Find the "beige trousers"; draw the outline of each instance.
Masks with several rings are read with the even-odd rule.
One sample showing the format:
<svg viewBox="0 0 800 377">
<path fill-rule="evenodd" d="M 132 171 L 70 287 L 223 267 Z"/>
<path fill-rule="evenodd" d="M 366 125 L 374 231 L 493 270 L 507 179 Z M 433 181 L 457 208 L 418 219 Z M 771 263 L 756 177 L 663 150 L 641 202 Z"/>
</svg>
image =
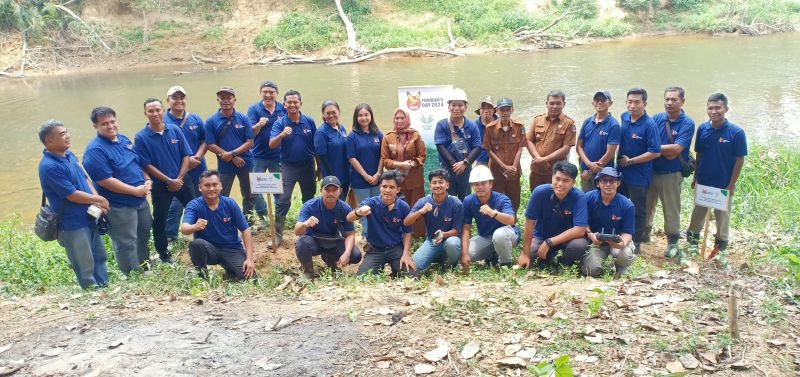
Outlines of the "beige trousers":
<svg viewBox="0 0 800 377">
<path fill-rule="evenodd" d="M 647 210 L 646 227 L 651 228 L 654 226 L 656 208 L 660 199 L 662 205 L 662 209 L 664 216 L 664 230 L 667 235 L 677 235 L 681 232 L 680 216 L 681 202 L 680 197 L 683 178 L 680 171 L 668 174 L 658 175 L 654 174 L 653 179 L 648 191 L 646 200 L 647 206 Z"/>
<path fill-rule="evenodd" d="M 714 236 L 718 240 L 725 241 L 729 241 L 729 228 L 730 214 L 732 210 L 732 199 L 733 195 L 729 195 L 728 207 L 728 211 L 724 211 L 713 209 L 713 211 L 717 232 Z M 688 230 L 702 237 L 702 232 L 704 229 L 706 215 L 708 208 L 700 206 L 694 206 L 691 217 L 690 225 L 689 225 Z"/>
</svg>

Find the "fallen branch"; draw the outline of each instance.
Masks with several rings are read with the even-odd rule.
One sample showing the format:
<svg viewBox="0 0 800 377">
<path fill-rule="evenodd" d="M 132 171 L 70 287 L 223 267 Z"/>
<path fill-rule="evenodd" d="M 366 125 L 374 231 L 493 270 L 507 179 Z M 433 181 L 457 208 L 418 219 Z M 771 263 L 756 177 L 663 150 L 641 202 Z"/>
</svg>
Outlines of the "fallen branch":
<svg viewBox="0 0 800 377">
<path fill-rule="evenodd" d="M 447 55 L 457 56 L 461 56 L 463 55 L 451 51 L 440 49 L 434 49 L 423 47 L 408 47 L 404 48 L 389 48 L 372 53 L 355 59 L 345 60 L 341 60 L 329 63 L 329 65 L 338 65 L 356 63 L 368 60 L 382 55 L 394 53 L 424 52 Z"/>
<path fill-rule="evenodd" d="M 352 23 L 345 13 L 343 9 L 341 4 L 341 0 L 334 0 L 340 17 L 344 22 L 347 36 L 347 54 L 348 58 L 354 58 L 359 50 L 356 41 L 356 33 Z"/>
<path fill-rule="evenodd" d="M 0 76 L 15 77 L 17 78 L 21 77 L 25 77 L 24 76 L 23 74 L 17 74 L 4 72 L 0 71 Z"/>
<path fill-rule="evenodd" d="M 581 9 L 573 11 L 569 10 L 568 10 L 558 18 L 552 22 L 552 23 L 541 29 L 536 32 L 541 33 L 542 33 L 555 25 L 562 20 L 568 16 L 572 14 L 581 12 L 583 10 Z"/>
<path fill-rule="evenodd" d="M 62 5 L 55 5 L 55 7 L 67 13 L 71 16 L 79 21 L 91 31 L 92 30 L 87 23 L 70 10 L 64 6 Z M 92 31 L 98 39 L 100 42 L 105 48 L 105 49 L 110 50 L 110 48 L 102 39 L 99 34 L 96 33 Z"/>
<path fill-rule="evenodd" d="M 204 63 L 215 64 L 223 64 L 223 61 L 218 60 L 210 58 L 199 56 L 195 57 L 192 52 L 191 54 L 192 58 L 197 61 Z"/>
</svg>

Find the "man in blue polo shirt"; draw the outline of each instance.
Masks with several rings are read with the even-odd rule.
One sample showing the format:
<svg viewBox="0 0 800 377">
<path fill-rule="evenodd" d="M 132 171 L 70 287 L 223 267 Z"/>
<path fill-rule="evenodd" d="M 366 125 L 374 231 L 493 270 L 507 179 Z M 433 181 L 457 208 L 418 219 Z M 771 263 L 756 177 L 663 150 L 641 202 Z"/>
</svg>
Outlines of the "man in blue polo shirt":
<svg viewBox="0 0 800 377">
<path fill-rule="evenodd" d="M 622 183 L 618 191 L 632 201 L 635 207 L 636 230 L 633 236 L 636 254 L 641 252 L 640 246 L 646 222 L 647 211 L 646 204 L 647 193 L 653 177 L 652 160 L 660 156 L 661 152 L 661 142 L 665 137 L 644 109 L 647 104 L 647 92 L 641 88 L 633 88 L 628 91 L 626 98 L 626 105 L 629 110 L 621 115 L 621 136 L 617 161 L 617 169 L 622 175 Z"/>
<path fill-rule="evenodd" d="M 88 143 L 83 158 L 84 167 L 97 186 L 98 193 L 109 201 L 110 208 L 107 212 L 109 223 L 108 234 L 111 240 L 118 267 L 127 276 L 131 270 L 141 270 L 140 265 L 149 260 L 150 253 L 149 242 L 153 219 L 150 212 L 150 207 L 146 197 L 150 192 L 152 184 L 149 175 L 145 173 L 140 166 L 140 158 L 129 138 L 118 132 L 119 128 L 114 110 L 107 107 L 99 107 L 92 110 L 90 117 L 98 135 Z"/>
<path fill-rule="evenodd" d="M 744 158 L 748 153 L 746 136 L 744 130 L 728 121 L 725 116 L 728 111 L 728 99 L 723 93 L 714 93 L 707 100 L 707 113 L 710 119 L 698 127 L 695 149 L 697 162 L 697 166 L 692 184 L 693 189 L 699 184 L 728 190 L 728 211 L 714 210 L 714 216 L 716 223 L 715 246 L 708 259 L 712 258 L 717 254 L 726 250 L 729 238 L 729 225 L 732 201 L 736 183 L 739 177 L 744 162 Z M 695 206 L 693 210 L 687 236 L 691 244 L 696 247 L 700 239 L 700 232 L 704 226 L 707 207 Z"/>
<path fill-rule="evenodd" d="M 451 178 L 448 193 L 462 200 L 472 191 L 469 181 L 471 165 L 477 158 L 481 151 L 482 141 L 478 127 L 470 120 L 464 117 L 468 103 L 466 93 L 460 89 L 454 89 L 448 100 L 448 110 L 451 116 L 436 123 L 434 134 L 434 141 L 438 150 L 441 167 L 448 170 Z"/>
<path fill-rule="evenodd" d="M 475 110 L 475 113 L 480 116 L 473 122 L 478 128 L 481 139 L 482 141 L 484 139 L 485 129 L 486 125 L 500 118 L 497 116 L 493 98 L 488 95 L 482 97 L 479 103 L 479 108 Z M 489 156 L 488 151 L 483 147 L 475 162 L 478 165 L 484 165 L 488 166 L 489 162 Z"/>
<path fill-rule="evenodd" d="M 530 268 L 532 260 L 537 258 L 547 262 L 553 262 L 559 251 L 563 251 L 563 260 L 567 263 L 572 263 L 583 259 L 585 248 L 581 239 L 585 233 L 588 225 L 587 212 L 584 195 L 582 191 L 574 186 L 578 173 L 578 167 L 566 161 L 558 161 L 553 166 L 552 183 L 537 186 L 531 194 L 525 213 L 526 218 L 523 239 L 523 249 L 515 264 Z"/>
<path fill-rule="evenodd" d="M 281 173 L 280 148 L 270 148 L 269 141 L 273 124 L 279 119 L 286 116 L 286 110 L 283 104 L 275 99 L 279 96 L 278 86 L 274 81 L 266 80 L 261 83 L 260 90 L 261 100 L 250 105 L 247 112 L 248 117 L 253 125 L 254 145 L 252 150 L 254 163 L 253 172 L 258 173 L 263 173 L 268 171 L 272 173 Z M 267 206 L 262 194 L 254 194 L 255 210 L 259 217 L 266 217 Z"/>
<path fill-rule="evenodd" d="M 205 130 L 204 121 L 199 115 L 186 111 L 187 98 L 185 89 L 179 86 L 172 86 L 167 93 L 167 102 L 169 106 L 164 116 L 164 123 L 178 127 L 182 132 L 193 155 L 190 157 L 187 176 L 191 179 L 191 185 L 197 198 L 201 195 L 198 189 L 200 174 L 207 169 L 205 155 L 207 148 L 205 141 Z M 178 236 L 180 221 L 183 211 L 183 206 L 177 198 L 173 198 L 169 208 L 167 219 L 167 240 L 176 240 Z"/>
<path fill-rule="evenodd" d="M 446 169 L 439 168 L 431 171 L 428 176 L 432 194 L 419 199 L 412 209 L 410 213 L 404 220 L 404 225 L 412 225 L 420 216 L 424 216 L 427 239 L 414 254 L 412 258 L 419 271 L 424 270 L 434 262 L 447 260 L 451 263 L 458 263 L 461 251 L 461 245 L 460 232 L 463 225 L 463 206 L 460 200 L 446 193 L 449 186 L 449 174 Z"/>
<path fill-rule="evenodd" d="M 580 159 L 581 177 L 580 184 L 583 191 L 588 192 L 597 188 L 593 184 L 594 176 L 604 167 L 613 167 L 615 154 L 620 141 L 620 123 L 610 114 L 609 109 L 613 104 L 610 93 L 606 90 L 602 90 L 595 93 L 592 104 L 596 111 L 596 114 L 585 119 L 579 132 L 576 150 Z"/>
<path fill-rule="evenodd" d="M 664 217 L 664 231 L 667 236 L 668 245 L 664 252 L 665 257 L 672 258 L 680 253 L 678 242 L 680 238 L 681 225 L 680 221 L 681 203 L 680 196 L 683 182 L 682 165 L 687 163 L 689 159 L 689 151 L 695 131 L 695 122 L 681 109 L 685 101 L 683 87 L 672 86 L 665 89 L 664 100 L 665 112 L 659 113 L 651 117 L 666 139 L 661 141 L 661 156 L 653 160 L 653 180 L 647 195 L 647 217 L 645 230 L 642 238 L 642 242 L 651 242 L 650 234 L 655 221 L 656 207 L 660 198 Z"/>
<path fill-rule="evenodd" d="M 372 248 L 365 256 L 363 261 L 359 267 L 357 274 L 371 273 L 376 274 L 382 272 L 386 263 L 390 265 L 393 275 L 397 276 L 402 271 L 414 276 L 418 275 L 417 268 L 410 255 L 412 225 L 404 225 L 404 220 L 411 210 L 407 203 L 397 197 L 402 181 L 402 174 L 394 169 L 382 173 L 380 181 L 380 195 L 368 198 L 360 203 L 358 208 L 347 215 L 347 221 L 353 222 L 362 217 L 366 217 L 369 225 L 367 237 L 369 244 Z"/>
<path fill-rule="evenodd" d="M 619 173 L 612 167 L 604 167 L 596 176 L 595 181 L 597 189 L 589 192 L 584 195 L 588 213 L 588 227 L 586 236 L 574 241 L 582 241 L 584 246 L 576 256 L 583 256 L 579 261 L 579 270 L 582 275 L 596 277 L 602 274 L 604 260 L 611 254 L 615 264 L 615 278 L 626 274 L 635 257 L 632 235 L 635 230 L 634 206 L 632 202 L 622 195 L 615 192 L 621 182 Z M 609 235 L 614 235 L 619 238 L 610 239 Z"/>
<path fill-rule="evenodd" d="M 512 248 L 518 244 L 520 237 L 520 232 L 516 224 L 516 214 L 510 199 L 505 195 L 492 190 L 493 178 L 490 169 L 486 166 L 478 166 L 471 170 L 469 180 L 475 193 L 466 196 L 463 202 L 463 223 L 461 231 L 461 254 L 459 261 L 463 269 L 468 269 L 474 261 L 494 261 L 496 257 L 500 265 L 512 265 Z M 470 238 L 473 218 L 478 229 L 478 235 Z"/>
<path fill-rule="evenodd" d="M 314 119 L 300 112 L 302 104 L 300 93 L 294 90 L 290 90 L 284 94 L 284 104 L 288 115 L 276 121 L 272 126 L 269 143 L 270 148 L 280 148 L 281 154 L 281 170 L 283 186 L 283 194 L 277 196 L 275 220 L 276 242 L 279 246 L 282 242 L 286 216 L 291 206 L 292 193 L 296 184 L 299 183 L 304 204 L 315 196 L 315 157 L 314 138 L 317 130 Z M 267 245 L 269 249 L 273 247 L 270 240 Z"/>
<path fill-rule="evenodd" d="M 217 92 L 217 101 L 220 107 L 218 112 L 208 117 L 205 124 L 207 149 L 218 156 L 218 169 L 222 186 L 221 196 L 229 196 L 235 179 L 239 180 L 239 186 L 242 197 L 242 207 L 246 216 L 250 216 L 254 208 L 254 197 L 251 192 L 249 173 L 253 171 L 253 158 L 251 150 L 254 144 L 254 138 L 253 127 L 247 115 L 237 111 L 234 106 L 236 102 L 235 91 L 232 87 L 223 86 Z M 255 223 L 251 219 L 249 223 Z"/>
<path fill-rule="evenodd" d="M 108 276 L 106 263 L 107 257 L 105 246 L 102 237 L 96 230 L 96 220 L 86 212 L 92 204 L 106 211 L 109 207 L 109 201 L 97 194 L 75 155 L 70 150 L 70 136 L 62 123 L 54 120 L 49 120 L 41 125 L 38 130 L 39 139 L 45 146 L 44 155 L 38 167 L 39 176 L 42 189 L 51 210 L 59 211 L 63 201 L 67 201 L 59 222 L 57 242 L 65 249 L 67 256 L 81 288 L 87 289 L 97 285 L 104 286 L 108 281 Z"/>
<path fill-rule="evenodd" d="M 322 181 L 320 191 L 322 195 L 304 203 L 300 210 L 295 228 L 295 233 L 298 237 L 295 246 L 295 253 L 301 265 L 304 276 L 309 279 L 314 276 L 312 256 L 321 255 L 321 259 L 334 271 L 348 264 L 358 264 L 361 260 L 361 251 L 355 244 L 355 228 L 353 222 L 346 221 L 346 217 L 353 209 L 344 201 L 339 199 L 342 189 L 339 179 L 334 176 L 326 176 Z"/>
<path fill-rule="evenodd" d="M 164 109 L 159 99 L 151 98 L 144 103 L 144 113 L 149 121 L 146 126 L 135 135 L 136 150 L 140 158 L 140 164 L 153 180 L 151 191 L 151 198 L 153 206 L 153 233 L 154 245 L 162 261 L 167 262 L 172 262 L 166 234 L 166 220 L 171 202 L 176 197 L 185 206 L 191 200 L 195 198 L 194 190 L 191 185 L 191 179 L 186 175 L 192 154 L 184 135 L 177 127 L 163 123 Z"/>
</svg>

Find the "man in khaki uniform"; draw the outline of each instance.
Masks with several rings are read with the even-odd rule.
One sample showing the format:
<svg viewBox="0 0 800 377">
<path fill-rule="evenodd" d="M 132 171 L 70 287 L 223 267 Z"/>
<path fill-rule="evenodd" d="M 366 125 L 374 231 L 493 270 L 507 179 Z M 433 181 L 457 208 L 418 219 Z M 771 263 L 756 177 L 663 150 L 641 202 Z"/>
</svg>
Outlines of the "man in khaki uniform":
<svg viewBox="0 0 800 377">
<path fill-rule="evenodd" d="M 552 183 L 552 167 L 556 162 L 566 160 L 571 147 L 576 145 L 576 127 L 573 119 L 562 113 L 565 102 L 565 93 L 560 90 L 553 90 L 547 95 L 546 106 L 548 111 L 535 117 L 526 135 L 526 146 L 532 158 L 530 180 L 530 188 L 532 192 L 538 185 Z"/>
<path fill-rule="evenodd" d="M 524 125 L 520 122 L 510 118 L 513 111 L 513 103 L 511 99 L 504 97 L 498 101 L 497 110 L 500 118 L 486 125 L 482 148 L 487 151 L 490 158 L 489 165 L 493 177 L 497 177 L 494 181 L 493 190 L 506 195 L 511 201 L 515 214 L 520 204 L 521 185 L 520 183 L 521 171 L 520 161 L 522 149 L 526 142 L 524 131 Z"/>
</svg>

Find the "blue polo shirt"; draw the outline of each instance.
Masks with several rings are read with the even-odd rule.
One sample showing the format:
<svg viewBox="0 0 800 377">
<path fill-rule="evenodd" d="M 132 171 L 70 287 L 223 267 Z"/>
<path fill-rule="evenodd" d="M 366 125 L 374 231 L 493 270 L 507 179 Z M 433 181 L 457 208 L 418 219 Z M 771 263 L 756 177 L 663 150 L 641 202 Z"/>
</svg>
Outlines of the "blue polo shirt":
<svg viewBox="0 0 800 377">
<path fill-rule="evenodd" d="M 599 122 L 595 122 L 595 114 L 585 119 L 579 133 L 578 139 L 584 141 L 583 146 L 586 155 L 590 161 L 599 161 L 607 151 L 607 146 L 610 144 L 616 145 L 620 144 L 620 124 L 610 113 L 604 119 Z M 614 158 L 611 158 L 604 166 L 609 167 L 614 166 Z M 590 170 L 581 159 L 580 166 L 582 170 Z"/>
<path fill-rule="evenodd" d="M 288 115 L 284 106 L 281 102 L 276 101 L 275 110 L 272 114 L 264 106 L 263 101 L 259 101 L 249 106 L 247 112 L 248 117 L 253 125 L 259 122 L 262 116 L 268 119 L 266 123 L 261 129 L 257 136 L 255 135 L 253 151 L 253 157 L 268 160 L 279 160 L 281 157 L 281 151 L 280 147 L 273 148 L 269 148 L 269 141 L 271 134 L 272 127 L 277 120 Z"/>
<path fill-rule="evenodd" d="M 67 150 L 65 158 L 45 150 L 44 155 L 38 167 L 41 186 L 49 205 L 50 209 L 57 212 L 60 208 L 61 203 L 66 197 L 79 190 L 88 193 L 93 194 L 84 171 L 80 166 L 78 159 L 71 151 Z M 94 219 L 86 212 L 90 204 L 81 204 L 69 202 L 66 206 L 62 219 L 59 225 L 59 230 L 72 230 L 81 229 L 89 225 Z"/>
<path fill-rule="evenodd" d="M 532 220 L 536 220 L 533 237 L 539 239 L 545 239 L 558 236 L 560 234 L 576 226 L 589 226 L 586 205 L 584 194 L 579 188 L 572 187 L 564 199 L 559 200 L 559 205 L 568 219 L 565 221 L 557 212 L 550 199 L 552 192 L 552 184 L 544 184 L 535 188 L 531 194 L 525 213 L 526 218 Z"/>
<path fill-rule="evenodd" d="M 140 164 L 143 166 L 152 165 L 161 172 L 170 178 L 174 178 L 178 176 L 180 171 L 183 157 L 192 155 L 191 151 L 184 135 L 177 127 L 165 123 L 165 130 L 161 133 L 157 133 L 150 128 L 149 123 L 143 129 L 136 133 L 135 138 L 136 150 L 140 157 Z"/>
<path fill-rule="evenodd" d="M 169 113 L 169 108 L 164 117 L 164 122 L 179 128 L 184 135 L 192 154 L 195 155 L 200 147 L 201 143 L 205 142 L 205 127 L 203 119 L 198 115 L 184 111 L 184 118 L 178 118 Z M 198 180 L 201 173 L 207 169 L 205 157 L 202 157 L 199 165 L 188 171 L 188 175 L 194 180 Z M 180 123 L 184 123 L 182 128 Z M 183 122 L 185 117 L 187 121 Z"/>
<path fill-rule="evenodd" d="M 133 195 L 114 192 L 96 183 L 112 177 L 132 186 L 139 186 L 145 183 L 143 170 L 140 166 L 140 158 L 129 138 L 122 134 L 118 134 L 116 143 L 98 133 L 96 137 L 88 143 L 83 158 L 84 167 L 94 183 L 98 193 L 109 201 L 110 206 L 119 208 L 138 205 L 147 199 L 143 197 L 138 197 Z"/>
<path fill-rule="evenodd" d="M 588 223 L 591 232 L 599 232 L 620 234 L 624 233 L 633 234 L 635 231 L 635 213 L 633 203 L 626 197 L 618 193 L 607 206 L 602 199 L 602 194 L 600 190 L 592 190 L 584 195 L 586 204 L 588 209 Z"/>
<path fill-rule="evenodd" d="M 506 225 L 494 218 L 490 216 L 480 213 L 480 207 L 484 205 L 474 192 L 465 197 L 463 204 L 463 214 L 464 212 L 463 224 L 472 224 L 474 218 L 478 231 L 478 235 L 482 237 L 491 237 L 494 231 Z M 504 194 L 492 191 L 489 199 L 486 204 L 493 209 L 500 212 L 516 216 L 510 199 Z M 512 225 L 515 231 L 520 237 L 520 229 L 515 225 Z"/>
<path fill-rule="evenodd" d="M 331 235 L 332 236 L 338 236 L 337 230 L 339 222 L 344 222 L 344 231 L 355 231 L 354 223 L 345 220 L 346 217 L 353 209 L 345 202 L 339 199 L 337 204 L 330 210 L 324 205 L 323 196 L 317 196 L 303 204 L 300 210 L 298 217 L 297 222 L 303 222 L 312 216 L 316 217 L 319 221 L 316 226 L 307 228 L 305 232 L 306 235 L 312 235 L 312 229 L 314 233 Z M 340 207 L 341 209 L 341 215 L 337 216 Z"/>
<path fill-rule="evenodd" d="M 353 129 L 348 135 L 346 141 L 346 158 L 356 158 L 364 170 L 367 174 L 374 175 L 377 171 L 381 156 L 381 143 L 383 139 L 383 133 L 379 131 L 377 135 Z M 350 177 L 351 187 L 358 189 L 374 187 L 379 185 L 370 185 L 364 178 L 355 168 L 350 168 Z"/>
<path fill-rule="evenodd" d="M 457 134 L 457 136 L 460 130 L 469 147 L 468 154 L 473 148 L 482 146 L 482 138 L 478 126 L 476 126 L 474 122 L 464 117 L 464 125 L 460 128 L 453 124 Z M 437 122 L 434 133 L 434 144 L 438 145 L 441 144 L 446 146 L 448 151 L 453 155 L 454 149 L 452 142 L 452 137 L 449 125 L 449 118 L 445 118 Z M 439 162 L 443 163 L 447 162 L 439 155 Z"/>
<path fill-rule="evenodd" d="M 454 226 L 458 231 L 458 235 L 460 235 L 464 216 L 463 206 L 460 200 L 454 196 L 447 195 L 443 202 L 437 203 L 433 198 L 431 194 L 418 200 L 410 212 L 419 211 L 426 203 L 430 203 L 434 209 L 422 215 L 424 219 L 425 223 L 427 239 L 432 239 L 437 238 L 436 231 L 440 230 L 443 232 L 451 231 Z"/>
<path fill-rule="evenodd" d="M 674 140 L 674 144 L 679 144 L 685 148 L 681 153 L 685 161 L 688 161 L 690 148 L 695 131 L 695 122 L 682 111 L 680 115 L 674 121 L 669 123 L 670 128 Z M 661 156 L 653 160 L 653 170 L 657 172 L 681 172 L 681 163 L 679 157 L 669 160 L 665 157 Z M 661 145 L 671 144 L 666 129 L 665 122 L 669 120 L 668 114 L 665 112 L 655 114 L 652 118 L 657 127 L 661 128 L 664 138 Z"/>
<path fill-rule="evenodd" d="M 207 220 L 207 224 L 205 228 L 194 233 L 194 238 L 201 238 L 220 248 L 244 249 L 239 232 L 250 228 L 242 211 L 237 203 L 234 199 L 220 195 L 219 198 L 219 203 L 216 209 L 212 210 L 208 205 L 202 196 L 192 200 L 187 204 L 183 218 L 183 223 L 195 224 L 198 219 L 203 219 Z"/>
<path fill-rule="evenodd" d="M 338 125 L 339 129 L 338 131 L 324 121 L 317 131 L 314 137 L 314 146 L 318 155 L 326 155 L 334 171 L 330 173 L 322 166 L 323 176 L 335 175 L 343 185 L 350 182 L 351 165 L 347 158 L 347 133 L 345 127 L 341 124 Z"/>
<path fill-rule="evenodd" d="M 702 154 L 696 175 L 697 183 L 718 188 L 726 188 L 730 182 L 737 157 L 743 157 L 748 154 L 747 141 L 744 130 L 727 120 L 716 130 L 711 126 L 710 121 L 702 124 L 698 127 L 695 151 Z"/>
<path fill-rule="evenodd" d="M 288 115 L 280 118 L 273 125 L 271 131 L 270 138 L 276 138 L 287 126 L 292 128 L 292 133 L 282 139 L 280 145 L 281 157 L 281 161 L 292 162 L 303 162 L 313 158 L 315 154 L 314 143 L 314 138 L 317 130 L 315 122 L 311 117 L 301 113 L 299 121 L 297 122 L 292 121 Z"/>
<path fill-rule="evenodd" d="M 396 197 L 395 205 L 390 212 L 388 206 L 383 202 L 380 196 L 376 196 L 367 198 L 359 204 L 357 208 L 366 205 L 371 207 L 371 213 L 365 217 L 367 219 L 368 227 L 367 241 L 374 247 L 387 247 L 402 242 L 404 233 L 412 233 L 412 225 L 407 226 L 403 225 L 403 221 L 410 211 L 410 208 L 406 202 Z"/>
<path fill-rule="evenodd" d="M 647 152 L 660 153 L 662 136 L 666 139 L 665 130 L 661 132 L 651 118 L 646 112 L 634 123 L 630 123 L 630 112 L 624 112 L 621 117 L 622 121 L 621 126 L 621 136 L 618 155 L 624 155 L 633 158 Z M 647 186 L 652 182 L 653 171 L 652 166 L 652 160 L 640 163 L 636 163 L 630 166 L 623 167 L 618 162 L 617 169 L 622 175 L 622 181 L 632 185 Z"/>
<path fill-rule="evenodd" d="M 480 115 L 474 122 L 474 123 L 478 128 L 481 141 L 484 139 L 486 125 L 482 123 Z M 489 158 L 488 151 L 484 148 L 482 148 L 481 151 L 476 160 L 477 161 L 488 164 Z M 493 118 L 496 121 L 500 117 L 495 114 Z"/>
<path fill-rule="evenodd" d="M 206 119 L 205 128 L 205 139 L 207 144 L 215 144 L 225 151 L 232 151 L 245 143 L 247 139 L 254 139 L 252 125 L 248 117 L 244 114 L 239 112 L 234 109 L 232 116 L 233 120 L 222 115 L 220 110 Z M 227 162 L 218 157 L 218 169 L 220 173 L 231 173 L 252 170 L 253 166 L 252 149 L 238 155 L 245 161 L 245 165 L 240 168 L 235 165 L 233 161 Z M 216 138 L 230 120 L 230 124 L 220 140 Z"/>
</svg>

